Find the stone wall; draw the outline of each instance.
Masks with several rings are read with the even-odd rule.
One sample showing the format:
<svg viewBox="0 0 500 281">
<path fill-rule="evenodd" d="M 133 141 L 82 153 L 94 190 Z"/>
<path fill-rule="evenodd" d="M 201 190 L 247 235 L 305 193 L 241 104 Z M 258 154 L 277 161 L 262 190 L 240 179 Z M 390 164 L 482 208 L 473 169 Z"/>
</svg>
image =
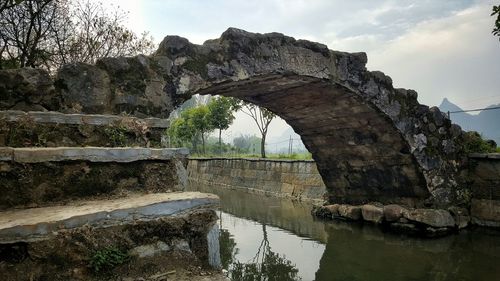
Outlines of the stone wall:
<svg viewBox="0 0 500 281">
<path fill-rule="evenodd" d="M 500 153 L 492 153 L 490 154 L 472 154 L 469 158 L 469 178 L 471 182 L 472 189 L 471 215 L 473 223 L 478 225 L 500 227 Z"/>
<path fill-rule="evenodd" d="M 314 161 L 310 160 L 274 160 L 252 159 L 212 158 L 191 158 L 188 162 L 188 181 L 197 184 L 215 184 L 232 188 L 245 189 L 252 192 L 263 193 L 281 197 L 289 197 L 301 199 L 323 199 L 326 189 L 321 177 L 318 172 Z"/>
<path fill-rule="evenodd" d="M 0 210 L 24 207 L 37 207 L 63 203 L 78 199 L 98 199 L 121 197 L 131 193 L 146 193 L 179 191 L 184 189 L 186 183 L 185 160 L 188 151 L 171 149 L 119 148 L 0 148 L 0 206 Z"/>
</svg>

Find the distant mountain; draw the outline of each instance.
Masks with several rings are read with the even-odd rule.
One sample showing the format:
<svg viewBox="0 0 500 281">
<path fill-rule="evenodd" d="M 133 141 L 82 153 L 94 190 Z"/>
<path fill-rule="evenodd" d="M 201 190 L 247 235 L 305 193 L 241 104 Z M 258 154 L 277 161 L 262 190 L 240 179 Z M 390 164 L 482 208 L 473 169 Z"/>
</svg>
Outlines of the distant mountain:
<svg viewBox="0 0 500 281">
<path fill-rule="evenodd" d="M 500 109 L 496 110 L 486 110 L 480 111 L 478 115 L 474 115 L 467 113 L 450 113 L 451 121 L 461 126 L 463 130 L 468 131 L 476 131 L 482 134 L 483 138 L 495 140 L 500 145 Z M 442 112 L 446 112 L 461 111 L 462 109 L 445 98 L 439 107 Z M 500 106 L 500 104 L 488 106 L 487 108 L 496 107 Z"/>
</svg>

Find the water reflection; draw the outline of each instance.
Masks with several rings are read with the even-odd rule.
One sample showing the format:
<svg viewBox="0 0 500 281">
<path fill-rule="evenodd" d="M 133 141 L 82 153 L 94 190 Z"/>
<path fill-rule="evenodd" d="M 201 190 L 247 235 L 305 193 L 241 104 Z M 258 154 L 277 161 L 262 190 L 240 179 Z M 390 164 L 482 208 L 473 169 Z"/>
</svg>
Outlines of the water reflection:
<svg viewBox="0 0 500 281">
<path fill-rule="evenodd" d="M 235 258 L 236 252 L 234 247 L 236 244 L 230 236 L 221 237 L 221 239 L 227 239 L 230 241 L 221 241 L 222 244 L 230 246 L 232 248 L 232 252 L 226 257 L 223 258 L 227 260 L 226 267 L 232 280 L 236 281 L 245 280 L 282 280 L 289 281 L 300 280 L 297 275 L 299 270 L 293 265 L 291 261 L 286 259 L 286 257 L 272 251 L 267 233 L 266 225 L 262 223 L 262 230 L 263 236 L 259 246 L 253 258 L 246 262 L 241 262 Z"/>
<path fill-rule="evenodd" d="M 218 194 L 221 199 L 221 256 L 223 267 L 228 270 L 234 280 L 423 280 L 500 280 L 500 232 L 493 231 L 473 230 L 439 239 L 430 240 L 413 238 L 387 233 L 375 226 L 338 222 L 325 222 L 314 220 L 310 214 L 310 205 L 299 202 L 250 194 L 236 190 L 229 190 L 212 186 L 197 189 Z"/>
</svg>

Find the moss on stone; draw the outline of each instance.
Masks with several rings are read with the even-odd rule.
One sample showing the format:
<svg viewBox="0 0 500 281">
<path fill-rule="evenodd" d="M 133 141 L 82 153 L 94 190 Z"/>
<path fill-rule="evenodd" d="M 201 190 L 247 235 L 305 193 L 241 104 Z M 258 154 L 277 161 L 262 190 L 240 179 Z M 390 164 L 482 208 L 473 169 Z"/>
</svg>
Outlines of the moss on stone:
<svg viewBox="0 0 500 281">
<path fill-rule="evenodd" d="M 183 68 L 191 71 L 195 73 L 200 74 L 202 78 L 206 79 L 210 78 L 208 76 L 208 70 L 207 65 L 210 63 L 217 63 L 217 54 L 213 52 L 211 52 L 211 53 L 203 55 L 199 55 L 194 58 L 190 59 L 187 60 L 182 66 Z"/>
<path fill-rule="evenodd" d="M 497 147 L 495 143 L 493 142 L 487 141 L 483 139 L 481 135 L 478 132 L 472 131 L 464 133 L 464 152 L 467 153 L 491 153 L 496 152 Z"/>
</svg>

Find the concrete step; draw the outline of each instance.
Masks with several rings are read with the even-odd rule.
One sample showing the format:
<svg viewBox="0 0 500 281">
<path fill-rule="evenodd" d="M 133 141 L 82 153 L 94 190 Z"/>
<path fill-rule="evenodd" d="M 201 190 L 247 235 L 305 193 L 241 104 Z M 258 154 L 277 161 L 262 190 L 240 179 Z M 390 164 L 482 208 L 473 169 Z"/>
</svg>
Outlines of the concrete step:
<svg viewBox="0 0 500 281">
<path fill-rule="evenodd" d="M 151 118 L 140 119 L 135 117 L 111 115 L 85 114 L 67 114 L 56 112 L 29 112 L 9 110 L 10 111 L 0 111 L 0 146 L 24 147 L 33 146 L 49 147 L 66 146 L 145 146 L 160 147 L 164 132 L 169 126 L 169 119 Z"/>
<path fill-rule="evenodd" d="M 215 210 L 219 202 L 216 195 L 194 192 L 178 192 L 141 195 L 122 199 L 74 202 L 69 205 L 0 212 L 0 276 L 5 280 L 99 280 L 104 274 L 112 276 L 125 277 L 142 276 L 156 272 L 165 272 L 174 269 L 211 265 L 216 266 L 220 265 L 218 243 L 213 243 L 214 239 L 218 239 L 217 217 Z"/>
<path fill-rule="evenodd" d="M 0 148 L 0 205 L 0 210 L 15 208 L 37 207 L 84 198 L 113 198 L 133 193 L 144 193 L 178 191 L 183 190 L 187 182 L 187 174 L 186 170 L 188 150 L 184 149 L 118 148 L 84 147 L 60 147 L 58 148 Z"/>
<path fill-rule="evenodd" d="M 107 227 L 125 224 L 138 220 L 147 221 L 198 208 L 207 207 L 214 208 L 218 203 L 218 197 L 212 194 L 193 192 L 173 192 L 171 193 L 158 193 L 132 196 L 113 200 L 80 201 L 61 206 L 56 206 L 18 210 L 13 210 L 0 212 L 0 243 L 28 242 L 43 239 L 48 239 L 52 236 L 57 235 L 58 231 L 76 228 L 86 225 L 93 227 Z"/>
</svg>

